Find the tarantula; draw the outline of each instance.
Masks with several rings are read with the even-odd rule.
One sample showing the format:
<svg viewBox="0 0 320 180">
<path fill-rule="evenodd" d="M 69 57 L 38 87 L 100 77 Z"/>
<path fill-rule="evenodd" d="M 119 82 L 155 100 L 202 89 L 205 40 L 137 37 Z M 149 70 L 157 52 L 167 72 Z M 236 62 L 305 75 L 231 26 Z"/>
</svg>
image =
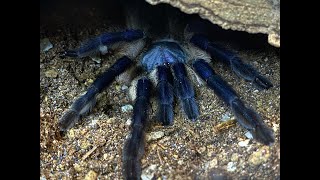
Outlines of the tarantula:
<svg viewBox="0 0 320 180">
<path fill-rule="evenodd" d="M 131 135 L 126 141 L 123 152 L 123 173 L 126 179 L 139 179 L 141 174 L 141 166 L 140 161 L 144 151 L 144 133 L 148 119 L 148 114 L 150 106 L 150 99 L 152 95 L 156 96 L 158 105 L 157 116 L 159 122 L 166 126 L 173 124 L 174 116 L 173 110 L 174 102 L 174 96 L 178 98 L 182 108 L 187 118 L 192 121 L 196 121 L 200 114 L 196 100 L 194 89 L 189 77 L 190 77 L 190 71 L 197 73 L 197 78 L 202 79 L 233 112 L 239 124 L 244 128 L 251 132 L 255 140 L 266 145 L 271 145 L 274 141 L 274 136 L 272 130 L 266 126 L 258 114 L 244 103 L 233 89 L 218 75 L 214 71 L 210 66 L 211 58 L 221 61 L 231 68 L 237 75 L 253 83 L 260 89 L 267 89 L 272 87 L 272 83 L 260 74 L 251 66 L 245 63 L 233 52 L 209 40 L 204 34 L 197 32 L 190 32 L 192 24 L 187 24 L 184 33 L 176 32 L 181 23 L 177 23 L 169 19 L 169 25 L 161 28 L 160 26 L 152 27 L 152 21 L 147 21 L 151 26 L 146 25 L 146 22 L 141 23 L 136 21 L 142 16 L 131 9 L 128 24 L 128 29 L 118 32 L 108 32 L 88 40 L 77 49 L 65 51 L 62 55 L 76 58 L 80 58 L 92 55 L 98 53 L 105 54 L 111 49 L 120 49 L 121 57 L 108 69 L 95 80 L 83 95 L 77 98 L 70 107 L 59 120 L 59 126 L 62 131 L 67 131 L 94 107 L 98 94 L 108 87 L 115 78 L 126 71 L 130 71 L 135 77 L 130 88 L 130 94 L 134 102 L 131 129 Z M 176 34 L 183 34 L 182 38 Z M 164 19 L 169 18 L 164 15 Z"/>
</svg>

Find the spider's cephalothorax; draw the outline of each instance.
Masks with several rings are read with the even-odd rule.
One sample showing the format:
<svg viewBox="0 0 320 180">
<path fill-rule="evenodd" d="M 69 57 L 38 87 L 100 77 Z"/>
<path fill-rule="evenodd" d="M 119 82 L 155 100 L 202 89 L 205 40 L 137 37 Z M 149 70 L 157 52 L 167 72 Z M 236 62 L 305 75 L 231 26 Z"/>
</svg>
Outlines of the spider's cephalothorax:
<svg viewBox="0 0 320 180">
<path fill-rule="evenodd" d="M 134 106 L 131 126 L 132 130 L 130 135 L 125 144 L 123 154 L 123 170 L 125 178 L 130 179 L 139 179 L 141 174 L 141 168 L 140 161 L 144 151 L 144 133 L 148 119 L 148 112 L 150 104 L 150 99 L 152 95 L 156 96 L 158 106 L 157 115 L 157 119 L 164 125 L 172 125 L 174 118 L 173 108 L 174 104 L 174 98 L 176 96 L 187 118 L 193 121 L 197 120 L 200 113 L 197 103 L 192 81 L 189 80 L 189 76 L 188 69 L 192 69 L 217 95 L 232 111 L 241 126 L 251 132 L 255 140 L 266 145 L 271 145 L 274 141 L 273 131 L 266 126 L 259 115 L 252 109 L 245 105 L 237 94 L 220 76 L 215 73 L 210 64 L 212 58 L 216 59 L 221 61 L 231 68 L 237 75 L 253 83 L 260 89 L 267 89 L 273 86 L 270 81 L 261 75 L 251 66 L 243 62 L 235 53 L 220 46 L 209 40 L 206 36 L 199 34 L 188 35 L 186 39 L 182 41 L 178 41 L 166 38 L 158 38 L 148 45 L 146 45 L 148 33 L 144 30 L 134 29 L 129 29 L 125 31 L 113 33 L 106 33 L 91 39 L 75 50 L 71 50 L 64 52 L 64 56 L 79 57 L 84 57 L 92 54 L 92 52 L 97 52 L 106 53 L 103 51 L 112 48 L 114 44 L 122 48 L 121 57 L 107 70 L 94 81 L 88 89 L 85 94 L 76 99 L 70 107 L 60 119 L 59 124 L 61 130 L 65 131 L 72 127 L 80 118 L 86 114 L 94 107 L 97 95 L 109 85 L 118 76 L 130 68 L 135 68 L 140 67 L 144 71 L 135 77 L 131 87 L 131 96 L 133 96 Z"/>
</svg>

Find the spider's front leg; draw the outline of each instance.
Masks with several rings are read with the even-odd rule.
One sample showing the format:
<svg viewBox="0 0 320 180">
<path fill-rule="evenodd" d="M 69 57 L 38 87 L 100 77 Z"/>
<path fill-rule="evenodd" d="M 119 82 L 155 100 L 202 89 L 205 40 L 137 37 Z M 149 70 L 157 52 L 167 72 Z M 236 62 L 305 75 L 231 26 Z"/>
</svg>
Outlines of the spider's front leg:
<svg viewBox="0 0 320 180">
<path fill-rule="evenodd" d="M 148 113 L 150 104 L 150 100 L 152 85 L 151 81 L 145 77 L 141 77 L 137 82 L 136 87 L 135 102 L 134 106 L 132 119 L 131 132 L 130 136 L 125 143 L 123 154 L 123 172 L 125 179 L 140 179 L 141 173 L 141 164 L 140 162 L 144 152 L 145 129 L 148 117 Z"/>
<path fill-rule="evenodd" d="M 130 67 L 134 64 L 134 60 L 144 47 L 145 43 L 144 39 L 140 39 L 122 46 L 124 47 L 120 51 L 123 56 L 119 59 L 108 69 L 94 81 L 88 89 L 85 94 L 76 99 L 70 107 L 59 120 L 58 124 L 61 131 L 65 131 L 72 127 L 76 123 L 77 123 L 81 116 L 85 115 L 91 111 L 95 104 L 97 95 L 107 87 L 113 82 L 115 78 L 124 72 Z"/>
<path fill-rule="evenodd" d="M 240 125 L 252 133 L 253 137 L 258 141 L 266 145 L 271 145 L 274 141 L 274 136 L 272 130 L 268 128 L 261 118 L 255 111 L 250 108 L 246 107 L 234 90 L 218 75 L 214 71 L 206 61 L 202 59 L 196 59 L 193 63 L 193 67 L 199 76 L 206 81 L 208 87 L 214 90 L 214 91 L 218 96 L 220 98 L 231 108 L 236 117 L 236 118 Z"/>
<path fill-rule="evenodd" d="M 96 100 L 96 96 L 105 88 L 108 87 L 115 78 L 117 76 L 124 72 L 127 69 L 133 64 L 133 61 L 129 58 L 127 56 L 123 56 L 123 57 L 117 60 L 112 66 L 93 82 L 91 86 L 90 86 L 85 94 L 76 99 L 69 109 L 69 110 L 66 111 L 64 115 L 60 118 L 59 123 L 60 130 L 65 131 L 73 126 L 79 120 L 80 116 L 82 116 L 88 113 L 92 109 L 95 104 Z"/>
<path fill-rule="evenodd" d="M 245 63 L 233 52 L 215 43 L 210 41 L 204 35 L 198 34 L 194 34 L 190 40 L 190 42 L 198 47 L 203 50 L 207 51 L 212 57 L 216 58 L 231 67 L 232 70 L 240 77 L 248 81 L 250 81 L 256 86 L 260 89 L 268 89 L 273 86 L 271 82 L 268 79 L 263 76 L 256 70 L 250 65 Z"/>
</svg>

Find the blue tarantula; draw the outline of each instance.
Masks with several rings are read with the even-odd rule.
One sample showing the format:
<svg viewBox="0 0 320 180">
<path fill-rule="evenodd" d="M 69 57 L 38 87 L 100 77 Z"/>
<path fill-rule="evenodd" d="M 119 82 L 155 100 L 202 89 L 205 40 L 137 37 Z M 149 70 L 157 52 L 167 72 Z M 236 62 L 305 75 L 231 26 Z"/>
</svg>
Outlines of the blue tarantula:
<svg viewBox="0 0 320 180">
<path fill-rule="evenodd" d="M 173 108 L 174 104 L 174 97 L 178 98 L 186 117 L 192 121 L 196 121 L 200 114 L 196 100 L 193 85 L 189 79 L 189 70 L 194 71 L 217 95 L 226 105 L 230 107 L 240 125 L 252 133 L 254 139 L 259 142 L 266 145 L 271 145 L 274 141 L 274 136 L 272 130 L 266 126 L 259 115 L 252 109 L 245 104 L 237 94 L 220 76 L 215 73 L 210 64 L 212 59 L 221 61 L 227 65 L 239 76 L 253 83 L 260 89 L 267 89 L 273 86 L 271 82 L 261 75 L 251 66 L 245 63 L 233 52 L 209 40 L 204 34 L 198 33 L 190 32 L 190 25 L 185 28 L 182 38 L 177 35 L 176 31 L 177 27 L 172 27 L 180 23 L 171 23 L 165 28 L 158 27 L 153 28 L 144 24 L 142 28 L 140 23 L 130 23 L 128 30 L 117 32 L 108 32 L 88 40 L 77 49 L 65 51 L 63 55 L 76 58 L 81 58 L 97 53 L 105 54 L 110 49 L 119 49 L 122 56 L 108 69 L 95 80 L 87 90 L 85 94 L 76 99 L 70 107 L 59 120 L 59 126 L 62 131 L 67 131 L 94 107 L 97 95 L 110 85 L 115 79 L 118 76 L 126 71 L 140 68 L 143 72 L 136 73 L 130 89 L 130 94 L 134 102 L 131 129 L 131 135 L 126 141 L 123 152 L 123 173 L 126 179 L 140 179 L 141 171 L 141 166 L 140 161 L 144 151 L 144 137 L 150 104 L 150 100 L 151 96 L 156 96 L 158 105 L 157 116 L 158 120 L 164 125 L 172 125 L 174 118 Z M 159 32 L 170 35 L 158 35 Z M 140 18 L 138 18 L 127 22 L 133 22 Z"/>
</svg>

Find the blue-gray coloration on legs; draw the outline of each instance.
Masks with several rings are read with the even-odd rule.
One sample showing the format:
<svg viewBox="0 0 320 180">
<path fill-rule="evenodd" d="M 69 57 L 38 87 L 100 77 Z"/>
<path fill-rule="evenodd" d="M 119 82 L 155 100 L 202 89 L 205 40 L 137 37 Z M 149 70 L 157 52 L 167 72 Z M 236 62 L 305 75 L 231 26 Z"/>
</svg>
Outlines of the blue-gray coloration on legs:
<svg viewBox="0 0 320 180">
<path fill-rule="evenodd" d="M 177 42 L 169 41 L 160 41 L 153 43 L 151 47 L 149 49 L 144 55 L 141 61 L 142 66 L 149 72 L 156 68 L 158 66 L 167 64 L 171 64 L 179 62 L 184 63 L 186 62 L 186 55 L 182 48 L 181 47 Z"/>
<path fill-rule="evenodd" d="M 158 116 L 160 123 L 161 121 L 163 125 L 173 125 L 173 103 L 174 97 L 173 93 L 172 80 L 172 75 L 170 70 L 170 66 L 163 65 L 157 67 L 157 78 L 158 80 L 156 90 L 157 88 L 158 104 Z"/>
<path fill-rule="evenodd" d="M 183 63 L 176 63 L 175 65 L 174 63 L 172 68 L 174 73 L 174 86 L 176 94 L 180 101 L 181 101 L 182 107 L 188 118 L 188 119 L 195 120 L 199 116 L 199 112 L 197 104 L 195 100 L 195 94 L 193 88 L 193 87 L 190 83 L 187 77 L 187 73 L 185 67 Z"/>
<path fill-rule="evenodd" d="M 152 86 L 151 82 L 147 77 L 153 78 L 158 104 L 157 117 L 163 125 L 172 125 L 174 118 L 173 107 L 174 95 L 178 98 L 188 119 L 195 121 L 200 115 L 192 83 L 188 80 L 188 74 L 185 66 L 188 66 L 188 59 L 196 59 L 192 65 L 193 68 L 200 77 L 206 81 L 208 87 L 214 90 L 218 97 L 229 106 L 235 115 L 239 124 L 251 132 L 257 141 L 270 146 L 274 141 L 273 132 L 264 123 L 261 118 L 255 111 L 248 107 L 242 102 L 237 94 L 222 78 L 215 73 L 208 63 L 200 58 L 204 58 L 203 53 L 196 54 L 201 50 L 197 49 L 194 54 L 192 49 L 184 49 L 177 41 L 166 39 L 158 40 L 161 36 L 152 38 L 152 36 L 145 39 L 151 39 L 152 44 L 144 46 L 144 43 L 150 42 L 143 40 L 143 45 L 137 49 L 133 48 L 137 44 L 127 43 L 132 45 L 125 53 L 131 58 L 130 54 L 136 54 L 132 56 L 132 60 L 125 56 L 121 58 L 111 67 L 98 78 L 94 81 L 85 94 L 77 99 L 59 120 L 59 125 L 61 130 L 65 131 L 73 126 L 78 120 L 82 116 L 89 112 L 93 107 L 95 103 L 97 94 L 104 90 L 115 78 L 131 66 L 134 60 L 138 60 L 138 67 L 134 67 L 131 72 L 135 77 L 140 76 L 142 72 L 145 77 L 141 77 L 137 82 L 134 106 L 130 136 L 125 143 L 123 154 L 123 174 L 126 179 L 140 179 L 141 175 L 141 161 L 144 151 L 145 130 L 147 125 L 148 115 Z M 266 78 L 262 76 L 251 66 L 242 62 L 233 52 L 209 41 L 206 37 L 199 35 L 194 35 L 190 41 L 195 45 L 208 52 L 214 57 L 229 65 L 236 74 L 252 82 L 262 89 L 267 89 L 273 86 Z M 84 57 L 98 51 L 103 52 L 111 45 L 117 42 L 124 41 L 133 41 L 151 33 L 138 30 L 126 30 L 126 31 L 114 33 L 106 33 L 89 40 L 78 49 L 71 51 L 67 51 L 65 55 L 73 57 Z M 157 22 L 157 31 L 162 32 L 161 28 L 162 24 Z M 196 57 L 187 57 L 189 54 L 187 50 L 191 50 L 190 54 L 195 56 Z M 144 47 L 147 47 L 142 55 L 140 54 Z M 197 28 L 201 30 L 202 26 Z"/>
<path fill-rule="evenodd" d="M 243 61 L 233 52 L 215 43 L 208 40 L 204 35 L 196 34 L 190 39 L 190 42 L 202 49 L 210 53 L 211 56 L 217 59 L 230 66 L 233 71 L 239 76 L 245 79 L 246 80 L 250 81 L 260 89 L 268 89 L 273 86 L 271 82 L 263 76 L 259 74 L 259 72 L 254 69 L 251 65 L 243 63 Z"/>
<path fill-rule="evenodd" d="M 75 57 L 84 57 L 89 55 L 93 52 L 98 52 L 101 45 L 102 46 L 107 46 L 121 41 L 125 41 L 129 42 L 135 40 L 143 38 L 144 34 L 143 31 L 139 30 L 128 30 L 121 32 L 105 33 L 93 38 L 88 40 L 82 44 L 82 46 L 77 49 L 73 50 L 69 50 L 65 52 L 64 56 Z"/>
<path fill-rule="evenodd" d="M 201 59 L 197 59 L 193 64 L 194 69 L 200 77 L 206 81 L 208 87 L 214 90 L 214 91 L 218 96 L 220 98 L 231 108 L 236 117 L 236 118 L 240 125 L 250 131 L 255 139 L 260 142 L 264 144 L 269 145 L 273 143 L 274 139 L 272 130 L 267 127 L 261 119 L 261 118 L 256 112 L 251 109 L 246 107 L 240 99 L 234 90 L 219 76 L 213 70 L 208 63 Z"/>
<path fill-rule="evenodd" d="M 139 79 L 137 83 L 136 99 L 135 101 L 132 119 L 132 126 L 131 135 L 125 143 L 123 154 L 123 173 L 126 179 L 140 179 L 141 173 L 141 165 L 140 161 L 142 156 L 144 152 L 144 146 L 145 132 L 146 122 L 148 118 L 148 113 L 150 102 L 151 91 L 152 85 L 150 80 L 144 77 Z"/>
<path fill-rule="evenodd" d="M 96 79 L 88 89 L 86 93 L 77 99 L 76 100 L 71 106 L 69 110 L 63 115 L 59 121 L 59 124 L 60 130 L 64 131 L 70 128 L 71 127 L 79 120 L 80 116 L 82 116 L 86 114 L 91 111 L 91 110 L 95 104 L 96 100 L 96 95 L 101 92 L 104 88 L 108 87 L 115 78 L 117 76 L 124 72 L 125 70 L 133 64 L 132 60 L 125 56 L 116 61 L 115 63 L 100 76 Z"/>
</svg>

